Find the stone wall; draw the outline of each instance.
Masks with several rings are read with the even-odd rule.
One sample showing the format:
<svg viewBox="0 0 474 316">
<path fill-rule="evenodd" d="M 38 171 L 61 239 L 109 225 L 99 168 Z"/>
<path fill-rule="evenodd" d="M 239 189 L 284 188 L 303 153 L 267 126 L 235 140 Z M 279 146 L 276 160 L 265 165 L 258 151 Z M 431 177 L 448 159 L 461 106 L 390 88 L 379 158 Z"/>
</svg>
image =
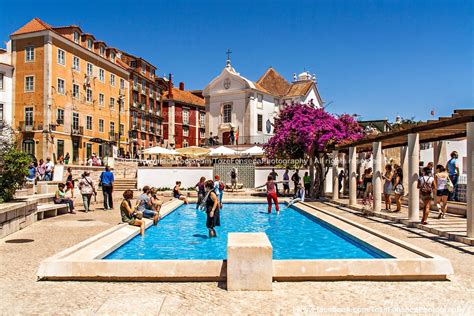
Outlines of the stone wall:
<svg viewBox="0 0 474 316">
<path fill-rule="evenodd" d="M 37 201 L 26 201 L 24 202 L 20 202 L 4 203 L 0 204 L 0 238 L 4 237 L 28 226 L 35 222 L 35 214 L 37 206 Z"/>
</svg>

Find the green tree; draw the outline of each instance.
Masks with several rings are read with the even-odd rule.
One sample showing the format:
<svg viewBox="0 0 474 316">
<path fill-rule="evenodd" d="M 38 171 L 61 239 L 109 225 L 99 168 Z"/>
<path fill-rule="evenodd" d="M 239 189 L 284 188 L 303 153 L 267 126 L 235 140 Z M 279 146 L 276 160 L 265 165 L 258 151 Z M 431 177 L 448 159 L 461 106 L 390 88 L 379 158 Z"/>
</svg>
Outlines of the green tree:
<svg viewBox="0 0 474 316">
<path fill-rule="evenodd" d="M 28 174 L 28 167 L 32 159 L 28 154 L 17 149 L 14 134 L 10 127 L 6 126 L 0 126 L 0 131 L 1 135 L 0 140 L 0 200 L 7 202 L 12 199 L 16 191 L 22 187 L 26 182 L 26 177 Z"/>
</svg>

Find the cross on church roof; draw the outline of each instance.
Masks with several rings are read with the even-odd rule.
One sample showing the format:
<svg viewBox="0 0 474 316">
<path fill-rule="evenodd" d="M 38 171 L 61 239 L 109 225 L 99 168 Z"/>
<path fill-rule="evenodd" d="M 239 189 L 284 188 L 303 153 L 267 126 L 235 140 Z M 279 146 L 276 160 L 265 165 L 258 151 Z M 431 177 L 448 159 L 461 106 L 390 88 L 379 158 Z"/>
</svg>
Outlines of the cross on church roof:
<svg viewBox="0 0 474 316">
<path fill-rule="evenodd" d="M 230 60 L 231 62 L 230 58 L 230 54 L 232 53 L 229 48 L 226 53 L 227 55 L 227 57 L 226 66 L 230 66 Z"/>
</svg>

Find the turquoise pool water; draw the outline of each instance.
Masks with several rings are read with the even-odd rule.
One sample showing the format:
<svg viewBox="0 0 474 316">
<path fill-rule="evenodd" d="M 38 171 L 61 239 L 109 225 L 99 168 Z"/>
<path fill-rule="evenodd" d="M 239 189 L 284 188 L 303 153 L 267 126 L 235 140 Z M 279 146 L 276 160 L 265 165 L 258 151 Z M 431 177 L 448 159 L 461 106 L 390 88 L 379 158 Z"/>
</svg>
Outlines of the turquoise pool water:
<svg viewBox="0 0 474 316">
<path fill-rule="evenodd" d="M 336 229 L 324 222 L 296 209 L 280 205 L 281 215 L 267 214 L 267 205 L 260 203 L 238 204 L 226 203 L 221 213 L 221 226 L 216 228 L 218 238 L 208 238 L 208 232 L 205 225 L 206 219 L 206 213 L 195 210 L 195 204 L 183 205 L 161 220 L 157 226 L 153 226 L 147 229 L 144 237 L 137 236 L 110 254 L 105 259 L 153 260 L 168 259 L 226 259 L 227 236 L 228 232 L 265 232 L 271 241 L 273 248 L 273 259 L 357 259 L 390 258 L 387 254 Z"/>
</svg>

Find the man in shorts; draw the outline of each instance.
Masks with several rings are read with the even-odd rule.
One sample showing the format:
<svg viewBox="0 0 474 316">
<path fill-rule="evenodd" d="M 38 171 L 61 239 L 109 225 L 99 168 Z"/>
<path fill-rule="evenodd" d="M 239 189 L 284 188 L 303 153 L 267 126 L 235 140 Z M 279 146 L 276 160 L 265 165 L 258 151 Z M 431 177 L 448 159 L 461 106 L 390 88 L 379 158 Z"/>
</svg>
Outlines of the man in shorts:
<svg viewBox="0 0 474 316">
<path fill-rule="evenodd" d="M 148 186 L 144 186 L 143 188 L 143 192 L 137 199 L 137 211 L 141 212 L 145 218 L 153 218 L 153 224 L 156 225 L 158 221 L 159 215 L 159 213 L 152 210 L 152 204 L 149 193 L 150 193 L 150 187 Z"/>
</svg>

